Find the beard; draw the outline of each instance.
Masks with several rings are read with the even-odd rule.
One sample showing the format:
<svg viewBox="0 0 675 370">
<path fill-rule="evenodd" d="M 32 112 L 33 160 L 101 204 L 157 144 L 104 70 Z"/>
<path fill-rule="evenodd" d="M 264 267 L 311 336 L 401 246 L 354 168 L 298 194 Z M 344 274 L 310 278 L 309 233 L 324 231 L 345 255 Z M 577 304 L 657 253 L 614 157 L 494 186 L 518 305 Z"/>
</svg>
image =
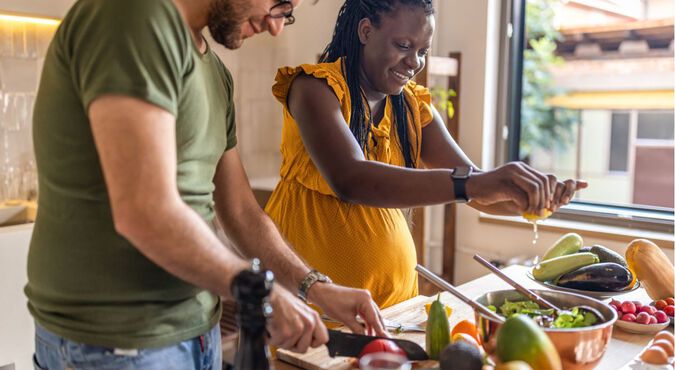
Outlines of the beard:
<svg viewBox="0 0 675 370">
<path fill-rule="evenodd" d="M 229 49 L 237 49 L 242 45 L 243 41 L 241 34 L 241 29 L 250 12 L 251 5 L 249 0 L 212 0 L 208 23 L 209 30 L 214 40 Z"/>
</svg>

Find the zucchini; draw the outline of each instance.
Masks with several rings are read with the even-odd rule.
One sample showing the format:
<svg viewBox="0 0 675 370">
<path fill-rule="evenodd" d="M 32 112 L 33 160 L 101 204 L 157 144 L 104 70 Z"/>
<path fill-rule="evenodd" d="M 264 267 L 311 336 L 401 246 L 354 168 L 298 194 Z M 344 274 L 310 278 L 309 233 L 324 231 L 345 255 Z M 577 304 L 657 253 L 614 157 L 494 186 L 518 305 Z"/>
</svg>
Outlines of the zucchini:
<svg viewBox="0 0 675 370">
<path fill-rule="evenodd" d="M 563 275 L 556 281 L 556 285 L 567 288 L 591 291 L 621 291 L 630 285 L 632 279 L 632 275 L 626 267 L 616 263 L 607 262 L 585 266 L 570 272 Z"/>
<path fill-rule="evenodd" d="M 606 247 L 599 245 L 593 245 L 590 250 L 590 252 L 595 254 L 598 256 L 601 263 L 609 262 L 619 264 L 625 268 L 629 268 L 625 260 L 621 255 L 614 251 Z"/>
<path fill-rule="evenodd" d="M 585 266 L 591 265 L 599 262 L 599 258 L 595 254 L 589 253 L 577 253 L 558 257 L 547 260 L 541 262 L 532 269 L 532 274 L 535 279 L 539 281 L 552 281 L 565 274 Z"/>
<path fill-rule="evenodd" d="M 544 261 L 557 257 L 573 254 L 578 252 L 583 245 L 583 240 L 579 234 L 573 233 L 569 233 L 564 235 L 555 242 L 545 253 L 542 259 Z"/>
</svg>

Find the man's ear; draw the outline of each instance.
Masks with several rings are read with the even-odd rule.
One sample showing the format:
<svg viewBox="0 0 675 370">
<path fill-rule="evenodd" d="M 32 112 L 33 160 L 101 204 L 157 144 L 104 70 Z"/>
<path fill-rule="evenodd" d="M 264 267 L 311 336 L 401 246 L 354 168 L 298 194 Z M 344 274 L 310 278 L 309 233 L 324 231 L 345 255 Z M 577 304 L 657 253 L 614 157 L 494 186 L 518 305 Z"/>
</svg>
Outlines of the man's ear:
<svg viewBox="0 0 675 370">
<path fill-rule="evenodd" d="M 374 28 L 374 26 L 371 21 L 371 20 L 367 18 L 364 18 L 359 21 L 357 32 L 361 43 L 362 44 L 366 45 Z"/>
</svg>

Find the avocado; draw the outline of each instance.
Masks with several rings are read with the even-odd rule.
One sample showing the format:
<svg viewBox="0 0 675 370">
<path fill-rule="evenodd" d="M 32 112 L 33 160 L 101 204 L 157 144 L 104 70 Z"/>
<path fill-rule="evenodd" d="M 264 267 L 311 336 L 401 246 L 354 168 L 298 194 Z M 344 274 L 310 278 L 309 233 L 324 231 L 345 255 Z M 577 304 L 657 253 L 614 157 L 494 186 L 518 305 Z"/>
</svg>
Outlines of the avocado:
<svg viewBox="0 0 675 370">
<path fill-rule="evenodd" d="M 440 370 L 481 370 L 483 366 L 482 356 L 478 348 L 464 341 L 459 340 L 445 347 L 442 351 L 439 357 Z"/>
<path fill-rule="evenodd" d="M 496 354 L 502 362 L 519 361 L 523 361 L 529 364 L 533 369 L 542 370 L 562 370 L 562 364 L 559 355 L 550 339 L 544 332 L 533 320 L 526 315 L 519 314 L 511 317 L 506 320 L 499 330 L 497 334 Z"/>
</svg>

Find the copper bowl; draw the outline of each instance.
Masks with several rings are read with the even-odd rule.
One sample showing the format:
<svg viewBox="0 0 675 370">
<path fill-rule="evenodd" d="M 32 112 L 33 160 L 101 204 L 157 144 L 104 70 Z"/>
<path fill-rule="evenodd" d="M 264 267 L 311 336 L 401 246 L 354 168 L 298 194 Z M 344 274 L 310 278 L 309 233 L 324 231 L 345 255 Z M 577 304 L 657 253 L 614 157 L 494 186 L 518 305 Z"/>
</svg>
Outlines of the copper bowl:
<svg viewBox="0 0 675 370">
<path fill-rule="evenodd" d="M 590 327 L 565 329 L 547 328 L 542 328 L 552 341 L 560 356 L 564 370 L 581 370 L 592 369 L 596 367 L 604 354 L 611 337 L 613 325 L 617 318 L 617 313 L 610 306 L 592 298 L 572 293 L 548 290 L 532 290 L 538 295 L 563 309 L 584 305 L 597 309 L 604 317 L 603 321 Z M 494 355 L 496 340 L 496 332 L 502 324 L 475 311 L 477 327 L 486 351 L 490 355 Z M 486 293 L 475 300 L 485 306 L 492 305 L 498 307 L 502 305 L 507 298 L 510 302 L 528 300 L 525 296 L 514 290 L 503 290 Z"/>
</svg>

